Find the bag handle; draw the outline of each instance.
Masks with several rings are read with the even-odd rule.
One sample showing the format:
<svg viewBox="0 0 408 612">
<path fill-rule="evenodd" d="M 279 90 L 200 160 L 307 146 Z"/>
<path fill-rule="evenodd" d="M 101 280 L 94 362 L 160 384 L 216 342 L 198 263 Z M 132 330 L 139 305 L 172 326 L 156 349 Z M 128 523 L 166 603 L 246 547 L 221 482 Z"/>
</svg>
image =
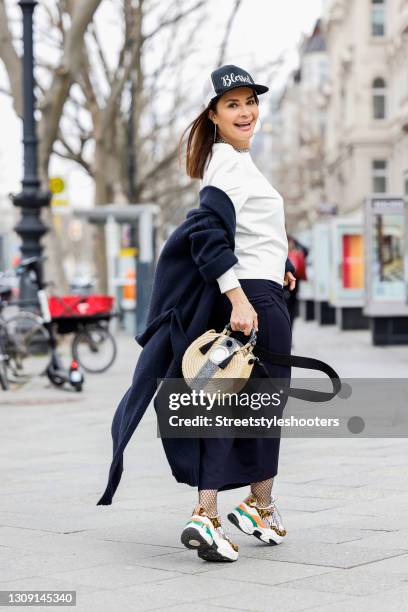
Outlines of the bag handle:
<svg viewBox="0 0 408 612">
<path fill-rule="evenodd" d="M 274 353 L 262 346 L 256 345 L 253 351 L 254 355 L 272 363 L 277 365 L 290 366 L 315 370 L 324 372 L 330 378 L 333 388 L 332 392 L 313 391 L 313 390 L 301 388 L 289 388 L 288 395 L 296 398 L 313 402 L 322 402 L 329 401 L 339 393 L 342 385 L 340 378 L 336 371 L 326 363 L 317 359 L 307 357 Z M 270 377 L 264 365 L 259 361 L 258 363 L 266 377 Z"/>
<path fill-rule="evenodd" d="M 249 338 L 245 345 L 241 346 L 241 350 L 248 347 L 255 346 L 256 344 L 257 338 L 257 334 L 255 329 L 254 326 L 251 330 L 251 333 Z M 229 322 L 225 327 L 222 333 L 225 333 L 230 336 L 233 331 Z"/>
</svg>

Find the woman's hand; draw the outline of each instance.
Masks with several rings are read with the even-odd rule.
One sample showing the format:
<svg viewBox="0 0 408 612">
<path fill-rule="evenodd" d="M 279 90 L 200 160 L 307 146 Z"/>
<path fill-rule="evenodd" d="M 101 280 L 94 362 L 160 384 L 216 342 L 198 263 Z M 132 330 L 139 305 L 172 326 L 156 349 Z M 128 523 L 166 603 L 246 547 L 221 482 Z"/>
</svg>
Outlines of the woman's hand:
<svg viewBox="0 0 408 612">
<path fill-rule="evenodd" d="M 292 273 L 293 272 L 287 271 L 284 278 L 284 286 L 285 286 L 289 284 L 289 290 L 292 291 L 295 287 L 296 279 Z"/>
<path fill-rule="evenodd" d="M 232 304 L 232 310 L 230 320 L 231 329 L 234 331 L 242 331 L 245 335 L 249 336 L 253 327 L 258 333 L 258 318 L 257 314 L 241 287 L 237 287 L 225 292 Z"/>
</svg>

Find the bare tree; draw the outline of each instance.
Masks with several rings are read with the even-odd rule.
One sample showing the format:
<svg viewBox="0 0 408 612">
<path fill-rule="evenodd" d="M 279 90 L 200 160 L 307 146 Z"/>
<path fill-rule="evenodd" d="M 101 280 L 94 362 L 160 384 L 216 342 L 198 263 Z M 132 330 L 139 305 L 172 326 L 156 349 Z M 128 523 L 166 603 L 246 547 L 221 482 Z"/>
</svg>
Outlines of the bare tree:
<svg viewBox="0 0 408 612">
<path fill-rule="evenodd" d="M 14 103 L 14 107 L 18 116 L 22 117 L 22 93 L 21 84 L 22 80 L 21 75 L 21 63 L 13 44 L 13 38 L 10 29 L 4 2 L 4 0 L 0 0 L 0 58 L 2 59 L 9 78 L 10 88 Z"/>
<path fill-rule="evenodd" d="M 225 30 L 224 36 L 221 44 L 220 49 L 218 60 L 218 66 L 222 66 L 224 62 L 228 40 L 230 36 L 233 25 L 233 22 L 237 14 L 243 0 L 235 0 L 233 8 L 230 14 Z"/>
<path fill-rule="evenodd" d="M 50 86 L 40 102 L 41 118 L 38 125 L 39 145 L 39 172 L 43 187 L 47 188 L 49 163 L 54 141 L 56 140 L 64 105 L 79 67 L 80 60 L 83 53 L 84 34 L 102 0 L 78 0 L 71 3 L 65 3 L 71 20 L 70 26 L 64 38 L 62 51 L 59 64 L 52 72 Z M 8 21 L 4 0 L 0 0 L 0 57 L 3 61 L 8 75 L 15 108 L 18 115 L 22 117 L 21 66 L 21 61 L 15 49 Z M 59 281 L 60 288 L 65 288 L 66 285 L 60 246 L 55 234 L 52 230 L 45 237 L 46 246 L 51 255 L 48 259 L 47 266 L 49 274 Z M 50 211 L 46 209 L 45 214 L 47 226 L 52 227 L 52 219 Z"/>
<path fill-rule="evenodd" d="M 55 65 L 43 56 L 38 63 L 45 81 L 36 80 L 41 93 L 39 104 L 41 115 L 39 124 L 40 148 L 39 153 L 41 177 L 46 183 L 51 153 L 79 165 L 95 182 L 95 206 L 130 199 L 128 170 L 130 152 L 135 155 L 135 176 L 133 196 L 137 202 L 154 201 L 161 205 L 163 223 L 172 222 L 191 202 L 196 186 L 179 171 L 177 163 L 178 140 L 180 132 L 180 119 L 191 114 L 194 101 L 187 99 L 174 76 L 180 74 L 193 53 L 199 54 L 200 29 L 208 18 L 208 0 L 175 0 L 168 2 L 153 0 L 124 0 L 120 3 L 104 0 L 104 5 L 109 4 L 120 27 L 120 44 L 116 55 L 108 53 L 96 12 L 102 0 L 63 0 L 57 3 L 45 0 L 42 7 L 46 14 L 45 34 L 59 59 Z M 0 0 L 0 55 L 9 76 L 11 93 L 17 113 L 21 114 L 21 97 L 19 83 L 20 59 L 16 51 L 5 9 L 5 0 Z M 103 230 L 95 230 L 94 254 L 101 290 L 106 290 L 106 268 Z M 220 43 L 218 61 L 223 61 L 234 18 L 242 0 L 234 0 L 231 15 Z M 54 241 L 52 252 L 57 254 L 60 247 L 51 231 L 46 240 Z M 52 259 L 59 264 L 57 278 L 62 276 L 62 255 Z M 132 132 L 133 152 L 129 151 L 129 128 Z M 164 100 L 168 111 L 162 112 Z M 153 67 L 147 58 L 155 59 Z M 130 85 L 133 96 L 130 100 Z"/>
</svg>

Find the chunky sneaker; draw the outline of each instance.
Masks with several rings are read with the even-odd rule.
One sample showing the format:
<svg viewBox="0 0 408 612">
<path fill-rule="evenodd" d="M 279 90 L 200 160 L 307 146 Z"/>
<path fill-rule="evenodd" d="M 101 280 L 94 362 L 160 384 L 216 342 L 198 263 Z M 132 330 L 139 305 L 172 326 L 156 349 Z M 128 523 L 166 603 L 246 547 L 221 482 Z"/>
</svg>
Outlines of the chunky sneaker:
<svg viewBox="0 0 408 612">
<path fill-rule="evenodd" d="M 266 508 L 258 508 L 256 504 L 256 497 L 251 493 L 247 498 L 228 515 L 228 519 L 243 532 L 249 535 L 253 535 L 262 541 L 272 545 L 281 543 L 287 533 L 283 525 L 281 517 L 276 507 L 275 502 L 277 498 L 271 495 L 271 504 Z"/>
<path fill-rule="evenodd" d="M 225 534 L 218 516 L 210 518 L 202 506 L 198 505 L 194 508 L 191 518 L 185 526 L 181 535 L 181 541 L 188 549 L 196 549 L 199 557 L 208 561 L 236 561 L 238 558 L 238 546 L 231 541 L 229 537 Z"/>
</svg>

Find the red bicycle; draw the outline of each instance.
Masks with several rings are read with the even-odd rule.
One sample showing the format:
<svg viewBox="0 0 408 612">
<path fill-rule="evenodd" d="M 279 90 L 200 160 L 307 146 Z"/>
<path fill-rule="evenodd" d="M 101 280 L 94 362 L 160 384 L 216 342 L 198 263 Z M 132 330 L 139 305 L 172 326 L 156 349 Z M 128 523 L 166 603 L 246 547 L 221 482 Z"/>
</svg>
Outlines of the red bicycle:
<svg viewBox="0 0 408 612">
<path fill-rule="evenodd" d="M 106 371 L 115 361 L 117 354 L 117 344 L 109 329 L 109 320 L 117 314 L 113 310 L 114 297 L 104 295 L 92 295 L 88 296 L 74 295 L 66 295 L 61 297 L 53 296 L 47 298 L 53 324 L 58 334 L 74 334 L 72 345 L 72 357 L 87 373 L 101 373 Z"/>
</svg>

